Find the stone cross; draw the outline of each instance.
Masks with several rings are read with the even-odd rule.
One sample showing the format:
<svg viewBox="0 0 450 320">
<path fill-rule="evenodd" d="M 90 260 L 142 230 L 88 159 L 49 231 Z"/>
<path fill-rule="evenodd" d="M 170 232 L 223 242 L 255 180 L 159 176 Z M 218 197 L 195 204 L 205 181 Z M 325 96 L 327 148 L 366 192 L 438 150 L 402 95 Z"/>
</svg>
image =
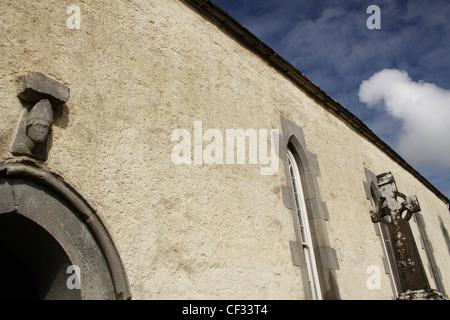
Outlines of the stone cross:
<svg viewBox="0 0 450 320">
<path fill-rule="evenodd" d="M 409 224 L 410 219 L 414 213 L 420 211 L 420 207 L 416 195 L 406 196 L 398 191 L 393 175 L 389 172 L 377 176 L 377 181 L 378 191 L 373 193 L 377 195 L 375 206 L 370 209 L 371 218 L 374 223 L 380 222 L 387 225 L 393 249 L 396 266 L 400 280 L 401 290 L 404 292 L 408 290 L 430 290 L 430 286 Z"/>
</svg>

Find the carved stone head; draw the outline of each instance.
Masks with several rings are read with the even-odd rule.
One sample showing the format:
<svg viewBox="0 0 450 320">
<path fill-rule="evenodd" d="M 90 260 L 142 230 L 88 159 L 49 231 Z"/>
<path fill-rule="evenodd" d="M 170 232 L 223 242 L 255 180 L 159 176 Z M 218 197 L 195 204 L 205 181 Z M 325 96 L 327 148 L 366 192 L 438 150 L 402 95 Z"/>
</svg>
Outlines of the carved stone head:
<svg viewBox="0 0 450 320">
<path fill-rule="evenodd" d="M 45 99 L 39 102 L 33 107 L 28 115 L 26 126 L 26 134 L 33 142 L 37 144 L 41 144 L 47 141 L 51 128 L 53 121 L 53 113 L 51 104 L 49 100 Z"/>
</svg>

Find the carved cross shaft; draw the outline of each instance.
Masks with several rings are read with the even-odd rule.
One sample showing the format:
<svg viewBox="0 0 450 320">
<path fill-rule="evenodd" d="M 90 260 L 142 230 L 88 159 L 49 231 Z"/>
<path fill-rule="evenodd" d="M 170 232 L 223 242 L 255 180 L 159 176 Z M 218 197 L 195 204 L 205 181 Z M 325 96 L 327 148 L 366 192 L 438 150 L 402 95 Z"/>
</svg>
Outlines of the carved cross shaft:
<svg viewBox="0 0 450 320">
<path fill-rule="evenodd" d="M 377 176 L 377 182 L 379 190 L 379 196 L 375 205 L 370 210 L 371 218 L 374 223 L 380 222 L 387 225 L 392 245 L 397 269 L 400 279 L 400 283 L 403 291 L 410 290 L 428 290 L 430 287 L 409 223 L 410 219 L 414 213 L 420 211 L 420 206 L 416 196 L 406 196 L 398 191 L 393 177 L 391 173 L 385 173 Z M 403 199 L 400 203 L 399 198 Z"/>
</svg>

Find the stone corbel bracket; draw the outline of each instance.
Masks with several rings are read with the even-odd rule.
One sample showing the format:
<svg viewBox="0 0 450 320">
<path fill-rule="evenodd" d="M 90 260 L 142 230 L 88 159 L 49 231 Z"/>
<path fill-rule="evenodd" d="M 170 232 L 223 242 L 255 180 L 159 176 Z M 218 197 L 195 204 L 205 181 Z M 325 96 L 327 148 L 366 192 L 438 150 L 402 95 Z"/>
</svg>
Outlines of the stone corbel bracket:
<svg viewBox="0 0 450 320">
<path fill-rule="evenodd" d="M 18 156 L 28 156 L 46 162 L 52 141 L 52 127 L 54 115 L 68 100 L 70 95 L 70 91 L 69 87 L 42 74 L 37 72 L 32 72 L 18 78 L 18 91 L 17 96 L 25 108 L 18 126 L 14 140 L 11 147 L 11 154 Z"/>
</svg>

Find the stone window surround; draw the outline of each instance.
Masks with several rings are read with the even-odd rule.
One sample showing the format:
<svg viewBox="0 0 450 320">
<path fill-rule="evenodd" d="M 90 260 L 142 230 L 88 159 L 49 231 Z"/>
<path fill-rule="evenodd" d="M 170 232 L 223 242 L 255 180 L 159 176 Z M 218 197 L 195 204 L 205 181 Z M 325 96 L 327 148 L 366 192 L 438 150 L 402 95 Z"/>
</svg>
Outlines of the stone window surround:
<svg viewBox="0 0 450 320">
<path fill-rule="evenodd" d="M 284 205 L 292 212 L 294 224 L 297 219 L 294 218 L 296 214 L 295 205 L 295 200 L 293 197 L 292 185 L 287 158 L 287 151 L 289 146 L 295 153 L 296 159 L 301 178 L 304 196 L 310 227 L 322 295 L 322 298 L 326 300 L 333 300 L 340 299 L 340 295 L 336 277 L 336 271 L 339 267 L 336 250 L 330 246 L 326 224 L 329 219 L 329 215 L 326 204 L 321 199 L 317 179 L 320 175 L 319 165 L 318 160 L 316 155 L 308 151 L 303 131 L 300 127 L 280 114 L 283 136 L 280 135 L 279 148 L 279 155 L 283 163 L 287 184 L 286 186 L 282 186 L 282 192 Z M 290 247 L 294 265 L 299 266 L 304 265 L 304 258 L 302 252 L 301 236 L 299 233 L 299 226 L 294 225 L 296 236 L 296 241 L 290 241 Z M 307 276 L 305 268 L 301 268 L 302 272 L 302 279 L 303 283 L 307 283 Z M 308 300 L 312 298 L 308 288 L 304 287 L 305 296 Z"/>
</svg>

